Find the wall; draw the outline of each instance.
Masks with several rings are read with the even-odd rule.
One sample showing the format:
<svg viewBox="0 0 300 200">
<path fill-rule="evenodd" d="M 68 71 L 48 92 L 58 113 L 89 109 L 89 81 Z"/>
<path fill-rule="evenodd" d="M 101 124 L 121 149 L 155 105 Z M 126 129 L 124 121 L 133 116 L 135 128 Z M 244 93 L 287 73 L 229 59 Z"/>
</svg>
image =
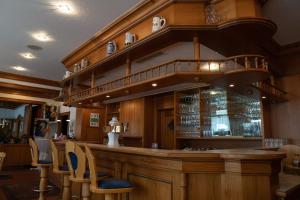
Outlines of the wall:
<svg viewBox="0 0 300 200">
<path fill-rule="evenodd" d="M 289 101 L 284 103 L 277 104 L 271 105 L 271 126 L 273 138 L 274 137 L 288 138 L 291 143 L 300 144 L 300 88 L 299 90 L 300 82 L 300 74 L 296 74 L 298 75 L 286 76 L 278 80 L 277 79 L 277 84 L 288 93 Z"/>
</svg>

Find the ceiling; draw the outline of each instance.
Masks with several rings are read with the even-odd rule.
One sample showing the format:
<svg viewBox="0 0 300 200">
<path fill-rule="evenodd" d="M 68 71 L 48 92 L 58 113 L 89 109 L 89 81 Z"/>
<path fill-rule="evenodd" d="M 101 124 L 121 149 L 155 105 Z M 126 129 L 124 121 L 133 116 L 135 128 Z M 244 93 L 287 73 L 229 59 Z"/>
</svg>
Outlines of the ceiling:
<svg viewBox="0 0 300 200">
<path fill-rule="evenodd" d="M 4 71 L 53 80 L 61 80 L 65 70 L 64 66 L 61 63 L 62 58 L 91 37 L 105 26 L 141 0 L 72 0 L 79 14 L 70 16 L 57 13 L 51 4 L 54 0 L 2 0 L 0 8 L 0 71 Z M 300 13 L 297 9 L 300 8 L 300 0 L 269 0 L 264 6 L 264 13 L 278 24 L 279 29 L 274 38 L 282 45 L 294 42 L 299 41 L 300 29 Z M 41 30 L 48 32 L 54 39 L 54 41 L 46 43 L 36 41 L 31 37 L 30 33 Z M 34 54 L 38 57 L 32 60 L 26 60 L 19 55 L 19 53 L 28 51 Z M 21 65 L 29 69 L 24 72 L 18 72 L 10 67 L 15 65 Z M 42 50 L 36 51 L 28 49 L 26 45 L 36 45 L 42 47 Z"/>
<path fill-rule="evenodd" d="M 61 63 L 62 58 L 91 37 L 102 28 L 141 0 L 72 0 L 78 11 L 78 14 L 70 16 L 57 13 L 51 4 L 54 0 L 1 0 L 0 13 L 0 71 L 4 71 L 53 80 L 61 80 L 65 71 L 64 67 Z M 45 43 L 36 41 L 31 37 L 30 33 L 35 31 L 46 30 L 54 39 L 54 41 Z M 32 60 L 26 60 L 19 55 L 20 52 L 31 52 L 38 57 Z M 11 68 L 12 65 L 21 65 L 29 69 L 23 72 L 18 72 Z M 27 48 L 26 45 L 37 45 L 43 48 L 43 50 L 37 51 L 33 51 Z"/>
</svg>

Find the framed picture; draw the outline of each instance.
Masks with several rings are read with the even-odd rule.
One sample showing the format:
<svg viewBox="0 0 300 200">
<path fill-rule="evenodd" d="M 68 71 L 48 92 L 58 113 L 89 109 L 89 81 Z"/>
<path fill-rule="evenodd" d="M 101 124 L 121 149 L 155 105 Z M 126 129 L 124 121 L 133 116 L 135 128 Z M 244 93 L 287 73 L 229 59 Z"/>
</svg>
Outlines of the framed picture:
<svg viewBox="0 0 300 200">
<path fill-rule="evenodd" d="M 90 116 L 90 127 L 99 127 L 100 114 L 98 113 L 91 113 Z"/>
</svg>

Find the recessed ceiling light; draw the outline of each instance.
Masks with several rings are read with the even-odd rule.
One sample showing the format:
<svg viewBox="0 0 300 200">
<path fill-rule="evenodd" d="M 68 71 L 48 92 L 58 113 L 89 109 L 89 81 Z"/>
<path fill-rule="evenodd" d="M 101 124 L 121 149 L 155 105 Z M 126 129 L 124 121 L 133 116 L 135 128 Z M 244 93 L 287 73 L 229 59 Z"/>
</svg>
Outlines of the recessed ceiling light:
<svg viewBox="0 0 300 200">
<path fill-rule="evenodd" d="M 32 59 L 36 58 L 36 56 L 29 52 L 23 52 L 25 53 L 20 53 L 19 55 L 26 59 Z"/>
<path fill-rule="evenodd" d="M 67 15 L 72 15 L 76 14 L 76 10 L 72 2 L 71 1 L 67 1 L 65 0 L 63 1 L 57 1 L 53 2 L 53 6 L 56 8 L 57 12 Z"/>
<path fill-rule="evenodd" d="M 27 69 L 21 66 L 12 66 L 13 69 L 20 71 L 27 71 Z"/>
<path fill-rule="evenodd" d="M 152 83 L 152 87 L 157 87 L 158 84 L 156 83 Z"/>
<path fill-rule="evenodd" d="M 235 85 L 234 84 L 230 84 L 229 87 L 235 87 Z"/>
<path fill-rule="evenodd" d="M 267 97 L 266 96 L 262 96 L 262 99 L 266 99 Z"/>
<path fill-rule="evenodd" d="M 217 92 L 215 91 L 211 91 L 210 94 L 213 95 L 217 94 Z"/>
<path fill-rule="evenodd" d="M 55 40 L 47 33 L 42 31 L 40 32 L 38 32 L 32 33 L 32 37 L 37 40 L 43 42 L 47 42 Z"/>
<path fill-rule="evenodd" d="M 77 104 L 81 105 L 83 103 L 80 102 Z"/>
<path fill-rule="evenodd" d="M 110 98 L 110 96 L 108 95 L 106 95 L 106 98 Z"/>
</svg>

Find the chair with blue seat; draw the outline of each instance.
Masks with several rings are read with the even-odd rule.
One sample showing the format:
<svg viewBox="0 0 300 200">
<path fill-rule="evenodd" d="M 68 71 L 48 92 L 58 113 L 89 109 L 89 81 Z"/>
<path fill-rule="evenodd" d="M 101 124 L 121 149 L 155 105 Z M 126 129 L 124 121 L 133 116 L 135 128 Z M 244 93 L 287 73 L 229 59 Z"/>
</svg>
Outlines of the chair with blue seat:
<svg viewBox="0 0 300 200">
<path fill-rule="evenodd" d="M 81 191 L 82 199 L 85 200 L 89 200 L 90 198 L 90 180 L 91 172 L 87 170 L 87 166 L 86 164 L 87 162 L 85 153 L 81 148 L 79 145 L 74 142 L 71 141 L 67 141 L 65 146 L 65 150 L 67 161 L 68 166 L 70 173 L 70 180 L 77 183 L 81 184 Z M 109 173 L 99 173 L 95 176 L 98 180 L 109 177 Z"/>
<path fill-rule="evenodd" d="M 49 169 L 52 165 L 52 161 L 43 160 L 39 160 L 39 150 L 37 145 L 34 140 L 30 138 L 29 141 L 30 146 L 31 150 L 32 163 L 31 164 L 32 166 L 40 168 L 40 182 L 38 191 L 39 193 L 39 200 L 45 200 L 45 193 L 50 190 L 47 189 L 48 175 Z"/>
<path fill-rule="evenodd" d="M 53 173 L 60 175 L 63 177 L 62 186 L 62 200 L 70 200 L 71 198 L 71 182 L 69 178 L 70 172 L 68 166 L 65 164 L 63 164 L 63 160 L 60 160 L 59 157 L 59 152 L 56 145 L 55 144 L 51 139 L 50 141 L 51 149 L 52 153 L 53 167 Z"/>
<path fill-rule="evenodd" d="M 133 185 L 129 182 L 127 180 L 112 178 L 98 180 L 96 174 L 97 176 L 96 167 L 96 163 L 95 158 L 90 148 L 86 145 L 85 146 L 85 151 L 89 166 L 90 172 L 90 176 L 91 182 L 90 189 L 92 193 L 103 194 L 105 195 L 105 200 L 114 200 L 116 199 L 118 194 L 127 193 L 132 192 L 133 188 Z"/>
</svg>

